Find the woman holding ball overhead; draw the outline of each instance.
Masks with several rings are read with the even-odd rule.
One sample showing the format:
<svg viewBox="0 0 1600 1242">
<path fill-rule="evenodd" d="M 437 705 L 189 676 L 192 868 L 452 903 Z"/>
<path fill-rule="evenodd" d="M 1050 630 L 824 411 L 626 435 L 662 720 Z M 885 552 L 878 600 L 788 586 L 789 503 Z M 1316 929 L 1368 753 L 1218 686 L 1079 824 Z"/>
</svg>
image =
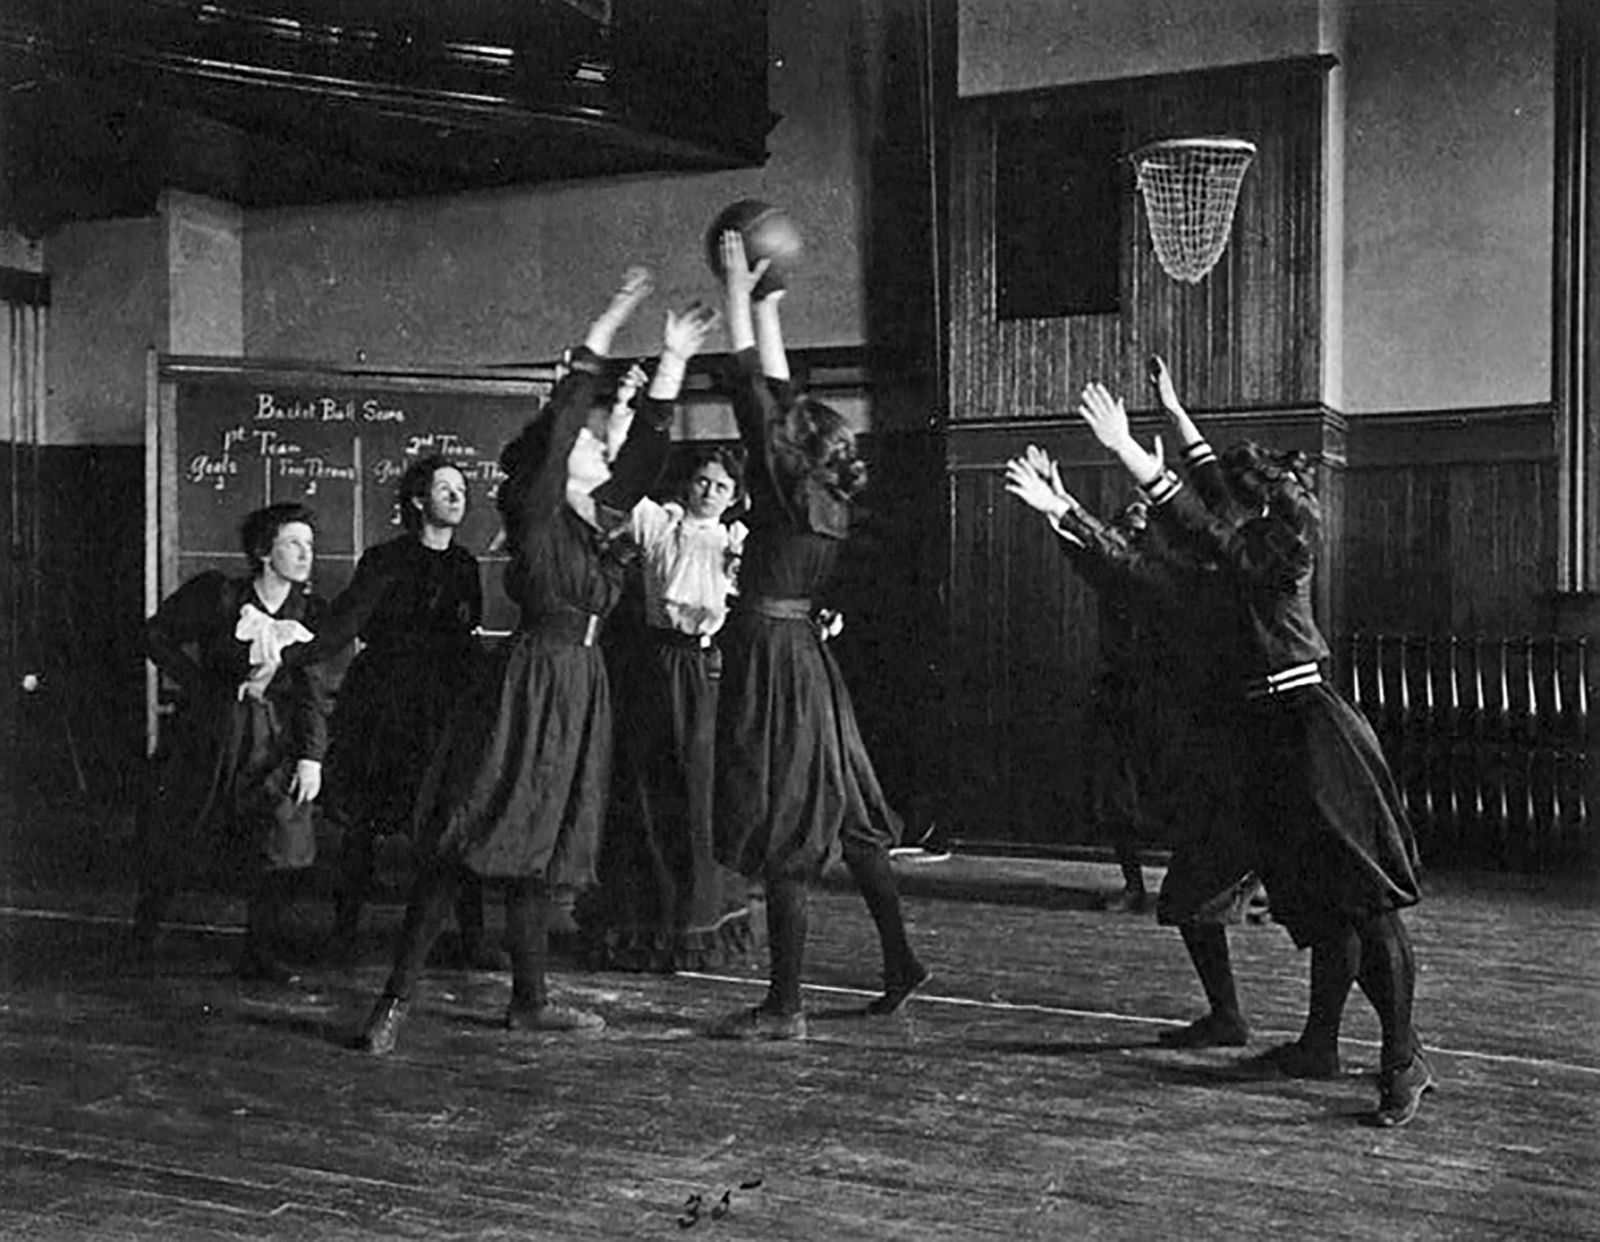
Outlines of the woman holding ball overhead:
<svg viewBox="0 0 1600 1242">
<path fill-rule="evenodd" d="M 909 947 L 888 851 L 899 839 L 900 821 L 887 803 L 857 726 L 850 696 L 818 622 L 819 606 L 849 535 L 851 501 L 866 483 L 866 467 L 857 455 L 852 431 L 836 410 L 792 390 L 779 319 L 780 290 L 756 296 L 770 265 L 763 259 L 752 266 L 739 232 L 728 230 L 719 238 L 730 346 L 738 361 L 733 410 L 748 457 L 746 476 L 752 506 L 737 601 L 724 632 L 725 663 L 718 714 L 715 825 L 719 861 L 766 884 L 770 963 L 769 994 L 760 1005 L 728 1015 L 711 1030 L 716 1037 L 740 1039 L 803 1039 L 807 1033 L 800 992 L 809 883 L 842 854 L 879 930 L 883 956 L 883 993 L 867 1006 L 868 1014 L 894 1014 L 931 975 Z"/>
</svg>

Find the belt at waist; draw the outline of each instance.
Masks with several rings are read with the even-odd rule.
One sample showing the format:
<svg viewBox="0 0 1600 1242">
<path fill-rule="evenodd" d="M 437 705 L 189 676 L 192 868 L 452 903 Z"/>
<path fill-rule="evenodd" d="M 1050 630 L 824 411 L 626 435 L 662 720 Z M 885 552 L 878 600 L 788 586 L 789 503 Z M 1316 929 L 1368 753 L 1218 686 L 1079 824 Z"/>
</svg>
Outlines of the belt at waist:
<svg viewBox="0 0 1600 1242">
<path fill-rule="evenodd" d="M 812 600 L 805 598 L 758 597 L 742 603 L 743 608 L 759 615 L 773 619 L 810 621 L 812 614 Z"/>
<path fill-rule="evenodd" d="M 713 634 L 693 634 L 665 627 L 652 626 L 647 630 L 651 640 L 659 645 L 704 650 L 712 649 L 717 645 Z"/>
<path fill-rule="evenodd" d="M 600 615 L 573 608 L 565 608 L 522 619 L 519 628 L 523 632 L 546 638 L 567 641 L 579 646 L 590 647 L 594 646 L 599 636 L 603 620 Z"/>
<path fill-rule="evenodd" d="M 1291 690 L 1321 684 L 1323 680 L 1319 667 L 1315 662 L 1308 662 L 1285 669 L 1262 678 L 1253 679 L 1245 683 L 1243 690 L 1245 699 L 1261 699 L 1285 693 Z"/>
</svg>

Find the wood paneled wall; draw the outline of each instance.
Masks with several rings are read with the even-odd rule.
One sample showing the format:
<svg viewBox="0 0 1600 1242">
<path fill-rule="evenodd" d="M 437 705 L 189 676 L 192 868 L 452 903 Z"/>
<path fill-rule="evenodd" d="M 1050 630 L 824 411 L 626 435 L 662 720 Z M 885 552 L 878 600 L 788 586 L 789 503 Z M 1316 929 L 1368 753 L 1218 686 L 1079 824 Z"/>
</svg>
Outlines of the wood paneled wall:
<svg viewBox="0 0 1600 1242">
<path fill-rule="evenodd" d="M 1195 409 L 1277 409 L 1321 400 L 1322 145 L 1326 60 L 1309 59 L 1222 70 L 964 100 L 955 117 L 951 209 L 951 421 L 1060 416 L 1086 381 L 1097 379 L 1134 393 L 1131 404 L 1145 404 L 1144 361 L 1150 352 L 1165 355 L 1187 402 Z M 1210 275 L 1195 287 L 1169 279 L 1159 268 L 1129 165 L 1121 245 L 1121 310 L 1116 314 L 1005 321 L 996 319 L 995 204 L 996 132 L 1008 119 L 1108 112 L 1121 112 L 1128 151 L 1153 138 L 1217 134 L 1248 138 L 1257 144 L 1257 157 L 1243 182 L 1229 246 Z M 1073 228 L 1071 203 L 1060 203 L 1060 228 Z"/>
<path fill-rule="evenodd" d="M 1338 526 L 1342 519 L 1343 423 L 1321 408 L 1323 136 L 1328 60 L 1310 59 L 971 99 L 961 103 L 954 118 L 950 215 L 949 610 L 950 815 L 967 837 L 1067 843 L 1093 840 L 1083 798 L 1084 720 L 1098 661 L 1096 602 L 1068 568 L 1043 520 L 1003 492 L 1003 460 L 1035 441 L 1062 460 L 1067 484 L 1087 505 L 1109 515 L 1129 496 L 1127 481 L 1071 415 L 1083 384 L 1098 379 L 1123 394 L 1134 411 L 1153 408 L 1144 362 L 1152 352 L 1165 356 L 1186 402 L 1220 444 L 1245 436 L 1283 447 L 1300 446 L 1320 462 L 1328 541 L 1320 602 L 1324 623 L 1334 622 L 1341 606 Z M 995 255 L 997 135 L 1012 121 L 1111 113 L 1122 116 L 1126 152 L 1152 139 L 1222 133 L 1255 141 L 1258 154 L 1243 183 L 1228 247 L 1211 275 L 1194 287 L 1173 280 L 1158 267 L 1131 165 L 1127 165 L 1120 246 L 1120 307 L 1116 313 L 1032 320 L 999 320 Z M 1060 228 L 1073 228 L 1071 203 L 1062 202 Z"/>
<path fill-rule="evenodd" d="M 1556 584 L 1558 469 L 1553 408 L 1539 407 L 1365 416 L 1353 420 L 1344 530 L 1346 630 L 1370 632 L 1510 636 L 1541 632 L 1552 627 L 1552 593 Z"/>
<path fill-rule="evenodd" d="M 103 446 L 29 448 L 7 444 L 0 457 L 0 508 L 40 534 L 37 546 L 17 546 L 27 555 L 10 558 L 0 577 L 0 592 L 8 602 L 8 639 L 0 675 L 6 711 L 0 738 L 0 780 L 31 785 L 58 796 L 89 795 L 126 805 L 141 773 L 144 677 L 141 637 L 143 581 L 143 451 L 141 447 Z M 25 673 L 38 675 L 38 688 L 30 694 L 18 689 Z"/>
<path fill-rule="evenodd" d="M 951 728 L 948 801 L 952 820 L 968 838 L 1077 846 L 1098 841 L 1085 804 L 1086 723 L 1092 687 L 1100 666 L 1097 600 L 1071 568 L 1042 517 L 1004 492 L 1002 465 L 1031 442 L 1059 460 L 1066 487 L 1094 512 L 1110 516 L 1134 494 L 1125 472 L 1075 419 L 973 422 L 952 429 L 949 438 L 949 670 L 947 698 Z M 1251 435 L 1276 447 L 1300 449 L 1317 463 L 1319 493 L 1326 518 L 1317 593 L 1322 623 L 1332 631 L 1341 601 L 1341 551 L 1331 532 L 1343 513 L 1345 421 L 1316 407 L 1229 418 L 1201 416 L 1202 430 L 1219 446 Z M 1146 441 L 1157 427 L 1152 420 L 1138 429 Z"/>
<path fill-rule="evenodd" d="M 1542 407 L 1432 414 L 1374 415 L 1347 420 L 1319 408 L 1200 420 L 1209 438 L 1221 446 L 1247 434 L 1273 446 L 1298 448 L 1315 457 L 1325 522 L 1317 588 L 1319 618 L 1334 648 L 1335 674 L 1345 682 L 1349 635 L 1358 632 L 1511 636 L 1548 632 L 1555 575 L 1555 459 L 1553 411 Z M 1096 601 L 1066 563 L 1042 519 L 1005 493 L 1000 470 L 1006 457 L 1035 442 L 1060 460 L 1067 487 L 1097 513 L 1111 514 L 1132 494 L 1125 476 L 1081 427 L 1061 419 L 971 423 L 951 429 L 948 460 L 950 673 L 947 685 L 951 819 L 968 838 L 1064 845 L 1100 843 L 1083 799 L 1088 701 L 1099 664 Z"/>
</svg>

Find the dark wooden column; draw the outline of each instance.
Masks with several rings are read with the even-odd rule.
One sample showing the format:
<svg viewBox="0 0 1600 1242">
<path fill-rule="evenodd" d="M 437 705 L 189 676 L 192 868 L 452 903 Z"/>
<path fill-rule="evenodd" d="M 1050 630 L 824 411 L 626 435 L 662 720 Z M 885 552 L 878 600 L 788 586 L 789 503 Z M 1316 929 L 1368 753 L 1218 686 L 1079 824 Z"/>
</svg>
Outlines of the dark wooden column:
<svg viewBox="0 0 1600 1242">
<path fill-rule="evenodd" d="M 1600 328 L 1600 106 L 1600 13 L 1590 0 L 1561 0 L 1557 23 L 1553 390 L 1560 459 L 1558 587 L 1554 597 L 1553 622 L 1557 629 L 1600 634 L 1600 439 L 1600 415 L 1594 404 L 1600 387 L 1600 351 L 1595 344 Z"/>
</svg>

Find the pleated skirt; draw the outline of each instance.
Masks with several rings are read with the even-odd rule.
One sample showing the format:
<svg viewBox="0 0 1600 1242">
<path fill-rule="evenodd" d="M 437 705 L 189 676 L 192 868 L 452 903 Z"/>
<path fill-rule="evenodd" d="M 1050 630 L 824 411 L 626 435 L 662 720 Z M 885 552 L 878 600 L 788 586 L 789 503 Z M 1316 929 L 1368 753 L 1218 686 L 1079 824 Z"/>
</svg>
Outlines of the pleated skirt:
<svg viewBox="0 0 1600 1242">
<path fill-rule="evenodd" d="M 577 911 L 590 963 L 603 968 L 663 972 L 717 968 L 744 957 L 756 946 L 757 930 L 752 924 L 747 881 L 716 861 L 712 827 L 720 651 L 645 634 L 620 662 L 613 794 L 600 854 L 599 883 Z"/>
<path fill-rule="evenodd" d="M 462 865 L 489 879 L 541 877 L 550 885 L 583 889 L 595 883 L 597 851 L 609 793 L 612 740 L 612 710 L 607 670 L 600 650 L 554 634 L 519 632 L 485 662 L 451 721 L 423 780 L 414 816 L 419 854 Z"/>
<path fill-rule="evenodd" d="M 716 730 L 715 840 L 718 860 L 747 877 L 810 879 L 839 858 L 844 844 L 889 848 L 898 843 L 903 826 L 883 793 L 859 729 L 850 695 L 835 659 L 808 618 L 775 618 L 752 611 L 735 612 L 723 634 L 725 658 Z"/>
<path fill-rule="evenodd" d="M 1332 934 L 1353 920 L 1414 905 L 1420 898 L 1416 841 L 1379 742 L 1367 721 L 1326 684 L 1244 703 L 1235 720 L 1233 786 L 1173 857 L 1161 903 L 1163 921 L 1178 922 L 1225 908 L 1245 877 L 1256 873 L 1267 887 L 1272 915 L 1302 948 Z"/>
</svg>

